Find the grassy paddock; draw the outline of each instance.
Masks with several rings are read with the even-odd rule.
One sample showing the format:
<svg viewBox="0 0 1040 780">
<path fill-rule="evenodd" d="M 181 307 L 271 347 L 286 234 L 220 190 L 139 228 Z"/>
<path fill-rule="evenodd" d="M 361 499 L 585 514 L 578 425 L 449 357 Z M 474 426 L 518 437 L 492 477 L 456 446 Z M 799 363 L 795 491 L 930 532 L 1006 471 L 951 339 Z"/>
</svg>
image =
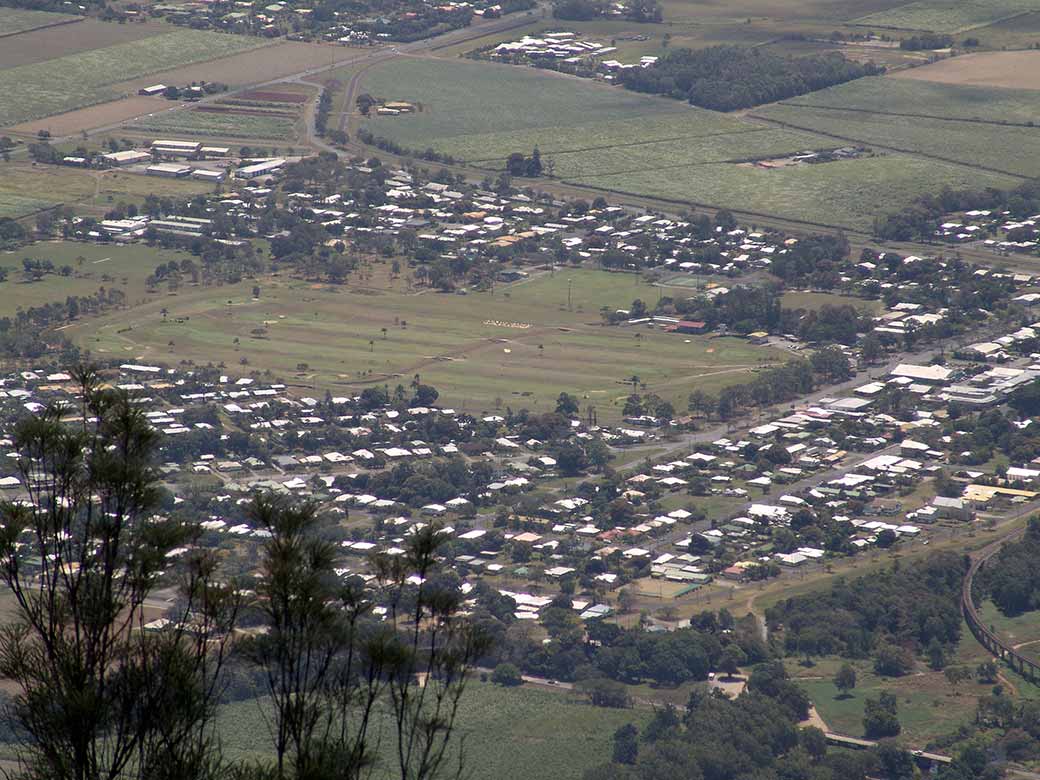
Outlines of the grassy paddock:
<svg viewBox="0 0 1040 780">
<path fill-rule="evenodd" d="M 34 166 L 26 163 L 11 163 L 0 169 L 0 210 L 6 202 L 16 210 L 26 213 L 37 210 L 29 207 L 38 201 L 49 207 L 59 201 L 83 211 L 98 214 L 118 203 L 141 203 L 149 193 L 180 197 L 212 191 L 214 185 L 191 180 L 165 179 L 117 170 L 98 171 L 66 166 Z"/>
<path fill-rule="evenodd" d="M 71 295 L 92 295 L 102 286 L 109 287 L 114 286 L 124 291 L 131 305 L 142 303 L 147 297 L 144 281 L 160 263 L 182 260 L 190 254 L 140 246 L 106 246 L 75 242 L 57 241 L 36 243 L 18 250 L 0 253 L 0 265 L 9 271 L 8 280 L 0 284 L 0 316 L 11 316 L 20 308 L 61 301 Z M 67 264 L 73 268 L 73 276 L 48 275 L 38 282 L 24 282 L 21 269 L 23 258 L 51 260 L 57 268 Z"/>
</svg>

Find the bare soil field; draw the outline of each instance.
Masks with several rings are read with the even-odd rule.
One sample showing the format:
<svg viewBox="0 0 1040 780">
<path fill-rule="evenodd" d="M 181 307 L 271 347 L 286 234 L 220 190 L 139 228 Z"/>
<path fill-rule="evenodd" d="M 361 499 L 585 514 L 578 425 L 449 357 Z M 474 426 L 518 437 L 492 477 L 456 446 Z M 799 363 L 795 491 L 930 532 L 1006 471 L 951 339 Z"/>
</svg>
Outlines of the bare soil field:
<svg viewBox="0 0 1040 780">
<path fill-rule="evenodd" d="M 61 137 L 75 134 L 81 131 L 112 125 L 164 110 L 176 105 L 160 97 L 147 97 L 135 95 L 124 99 L 88 107 L 25 123 L 10 128 L 10 132 L 35 137 L 40 130 L 46 130 L 54 137 Z"/>
<path fill-rule="evenodd" d="M 363 55 L 357 51 L 344 47 L 296 42 L 285 42 L 245 52 L 221 59 L 187 66 L 114 85 L 116 90 L 132 93 L 143 87 L 158 83 L 172 83 L 181 84 L 196 81 L 220 81 L 233 87 L 264 82 L 336 63 L 349 61 Z"/>
<path fill-rule="evenodd" d="M 955 57 L 929 65 L 894 73 L 891 77 L 929 81 L 958 85 L 967 85 L 1027 89 L 1040 89 L 1040 50 L 1023 50 L 980 53 Z"/>
<path fill-rule="evenodd" d="M 56 57 L 146 38 L 175 29 L 170 26 L 154 22 L 135 24 L 116 24 L 87 19 L 74 23 L 42 28 L 4 37 L 0 50 L 0 69 L 42 62 Z"/>
</svg>

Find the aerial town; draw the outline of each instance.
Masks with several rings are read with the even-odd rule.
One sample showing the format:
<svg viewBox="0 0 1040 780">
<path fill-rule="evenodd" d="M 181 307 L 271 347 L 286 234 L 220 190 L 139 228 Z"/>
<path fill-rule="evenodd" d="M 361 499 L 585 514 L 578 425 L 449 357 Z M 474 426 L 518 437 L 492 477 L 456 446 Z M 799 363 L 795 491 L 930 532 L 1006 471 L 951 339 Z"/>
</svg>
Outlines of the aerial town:
<svg viewBox="0 0 1040 780">
<path fill-rule="evenodd" d="M 657 780 L 1035 780 L 1040 769 L 1040 111 L 1040 4 L 1035 0 L 735 0 L 582 0 L 175 2 L 0 0 L 0 755 L 0 771 L 13 778 L 76 780 Z"/>
</svg>

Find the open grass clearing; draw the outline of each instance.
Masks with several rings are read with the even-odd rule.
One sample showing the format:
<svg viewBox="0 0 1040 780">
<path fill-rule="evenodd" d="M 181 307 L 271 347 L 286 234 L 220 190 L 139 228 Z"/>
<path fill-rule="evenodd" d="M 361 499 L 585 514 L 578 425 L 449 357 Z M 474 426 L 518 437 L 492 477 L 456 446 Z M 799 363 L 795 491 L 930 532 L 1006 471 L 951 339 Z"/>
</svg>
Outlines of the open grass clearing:
<svg viewBox="0 0 1040 780">
<path fill-rule="evenodd" d="M 848 111 L 773 104 L 756 115 L 781 123 L 785 127 L 804 128 L 834 135 L 838 144 L 843 140 L 869 146 L 877 145 L 1022 177 L 1040 176 L 1040 127 L 1007 126 L 964 121 L 889 115 L 874 115 L 860 111 Z"/>
<path fill-rule="evenodd" d="M 20 218 L 59 204 L 58 201 L 24 196 L 0 189 L 0 218 Z"/>
<path fill-rule="evenodd" d="M 977 697 L 990 694 L 991 686 L 969 681 L 954 688 L 947 681 L 943 672 L 924 669 L 901 678 L 885 678 L 874 674 L 871 661 L 851 661 L 834 657 L 814 659 L 814 666 L 804 667 L 795 659 L 788 659 L 787 666 L 792 676 L 810 696 L 818 713 L 832 731 L 853 736 L 863 736 L 863 719 L 865 699 L 878 697 L 882 692 L 891 692 L 897 697 L 898 717 L 902 726 L 901 741 L 910 746 L 923 748 L 931 739 L 951 733 L 974 717 Z M 857 685 L 848 697 L 843 697 L 833 684 L 833 676 L 843 663 L 849 663 L 856 669 Z"/>
<path fill-rule="evenodd" d="M 82 20 L 82 16 L 15 8 L 0 7 L 0 37 L 10 36 L 36 29 L 76 22 Z"/>
<path fill-rule="evenodd" d="M 9 271 L 7 281 L 0 283 L 0 317 L 12 316 L 20 308 L 62 301 L 71 295 L 81 296 L 95 294 L 100 286 L 116 287 L 126 293 L 128 305 L 137 305 L 154 296 L 149 296 L 146 291 L 145 280 L 159 264 L 192 257 L 186 253 L 141 246 L 100 245 L 67 241 L 37 242 L 11 252 L 0 252 L 0 265 Z M 57 269 L 68 264 L 73 270 L 72 276 L 48 275 L 36 282 L 23 281 L 22 258 L 50 260 Z"/>
<path fill-rule="evenodd" d="M 0 125 L 10 125 L 117 98 L 122 95 L 111 86 L 132 77 L 142 76 L 204 60 L 212 60 L 264 44 L 259 39 L 181 29 L 146 39 L 124 43 L 69 55 L 31 65 L 24 65 L 0 71 L 0 91 L 5 97 L 0 106 Z"/>
<path fill-rule="evenodd" d="M 851 24 L 883 28 L 932 31 L 942 33 L 957 33 L 984 26 L 1003 19 L 1008 19 L 1020 14 L 1037 10 L 1035 0 L 919 0 L 887 10 L 862 16 L 853 20 Z"/>
<path fill-rule="evenodd" d="M 782 295 L 781 304 L 783 308 L 796 309 L 803 309 L 807 311 L 818 311 L 825 306 L 852 306 L 857 309 L 876 315 L 884 312 L 884 302 L 879 300 L 867 300 L 860 298 L 832 293 L 797 291 L 787 291 Z"/>
<path fill-rule="evenodd" d="M 507 406 L 549 409 L 562 389 L 579 395 L 583 405 L 595 406 L 602 419 L 619 419 L 634 374 L 651 390 L 684 408 L 689 392 L 697 386 L 709 391 L 747 379 L 749 370 L 783 357 L 780 353 L 734 338 L 685 337 L 648 330 L 603 327 L 598 323 L 600 306 L 616 307 L 653 294 L 638 277 L 587 270 L 570 270 L 551 276 L 547 274 L 488 293 L 472 293 L 465 297 L 432 292 L 409 293 L 403 281 L 367 280 L 364 288 L 351 284 L 335 287 L 271 278 L 259 280 L 263 293 L 258 301 L 251 300 L 252 281 L 219 288 L 187 288 L 116 316 L 103 317 L 66 330 L 66 334 L 97 353 L 162 360 L 172 349 L 177 358 L 234 365 L 246 359 L 250 368 L 269 369 L 282 376 L 296 375 L 317 387 L 352 387 L 404 383 L 417 373 L 440 390 L 445 403 L 478 412 Z M 573 311 L 566 309 L 569 279 Z M 169 310 L 164 323 L 160 309 Z M 261 339 L 253 331 L 266 329 Z"/>
<path fill-rule="evenodd" d="M 191 180 L 161 178 L 129 173 L 116 169 L 98 171 L 66 166 L 33 166 L 27 163 L 10 163 L 0 168 L 0 201 L 12 196 L 46 201 L 53 205 L 56 201 L 97 215 L 120 203 L 141 203 L 150 194 L 182 197 L 212 191 L 215 185 Z"/>
</svg>

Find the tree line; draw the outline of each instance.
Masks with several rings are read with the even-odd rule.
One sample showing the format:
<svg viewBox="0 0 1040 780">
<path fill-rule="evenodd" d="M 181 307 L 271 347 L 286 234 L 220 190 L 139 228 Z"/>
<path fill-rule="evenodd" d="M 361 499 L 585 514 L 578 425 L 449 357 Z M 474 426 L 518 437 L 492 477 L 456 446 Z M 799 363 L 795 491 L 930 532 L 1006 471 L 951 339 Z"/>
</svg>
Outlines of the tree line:
<svg viewBox="0 0 1040 780">
<path fill-rule="evenodd" d="M 781 56 L 758 48 L 735 46 L 716 46 L 698 50 L 684 48 L 672 50 L 658 60 L 654 67 L 623 69 L 618 76 L 618 83 L 635 91 L 667 95 L 704 108 L 721 111 L 731 111 L 790 98 L 863 77 L 881 74 L 885 69 L 872 63 L 859 63 L 846 59 L 840 52 L 800 57 Z"/>
</svg>

